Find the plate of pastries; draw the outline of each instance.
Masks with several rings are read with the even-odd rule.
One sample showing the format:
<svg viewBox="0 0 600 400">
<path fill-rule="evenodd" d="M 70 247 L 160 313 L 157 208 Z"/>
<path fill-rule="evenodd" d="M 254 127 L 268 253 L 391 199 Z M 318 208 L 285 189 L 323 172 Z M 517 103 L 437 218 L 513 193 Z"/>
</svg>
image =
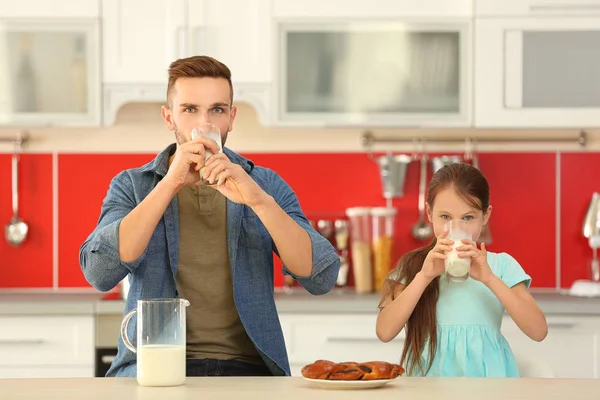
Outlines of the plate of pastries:
<svg viewBox="0 0 600 400">
<path fill-rule="evenodd" d="M 327 360 L 318 360 L 313 363 L 306 365 L 302 368 L 301 372 L 304 379 L 322 388 L 329 389 L 367 389 L 380 387 L 392 381 L 400 376 L 404 373 L 404 368 L 399 365 L 381 361 L 373 361 L 361 363 L 353 362 L 347 362 L 337 363 Z"/>
</svg>

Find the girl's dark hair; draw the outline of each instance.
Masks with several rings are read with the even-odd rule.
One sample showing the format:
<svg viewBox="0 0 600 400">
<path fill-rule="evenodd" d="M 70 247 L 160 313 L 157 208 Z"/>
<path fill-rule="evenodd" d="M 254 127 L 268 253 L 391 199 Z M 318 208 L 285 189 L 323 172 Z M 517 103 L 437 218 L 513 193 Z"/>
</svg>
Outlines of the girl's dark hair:
<svg viewBox="0 0 600 400">
<path fill-rule="evenodd" d="M 405 366 L 409 376 L 418 369 L 423 376 L 429 371 L 437 350 L 437 337 L 436 306 L 439 294 L 439 277 L 437 277 L 426 288 L 408 320 L 405 328 L 406 338 L 400 363 Z M 488 209 L 490 196 L 489 185 L 483 174 L 476 168 L 468 164 L 455 163 L 443 167 L 434 174 L 429 185 L 427 200 L 428 205 L 432 208 L 437 194 L 441 191 L 451 187 L 469 204 L 485 213 Z M 394 297 L 395 290 L 399 284 L 406 285 L 410 284 L 421 269 L 427 255 L 436 245 L 435 237 L 430 245 L 411 251 L 402 256 L 396 266 L 389 274 L 383 290 L 385 294 L 381 304 Z M 421 355 L 428 340 L 429 355 L 424 366 Z"/>
</svg>

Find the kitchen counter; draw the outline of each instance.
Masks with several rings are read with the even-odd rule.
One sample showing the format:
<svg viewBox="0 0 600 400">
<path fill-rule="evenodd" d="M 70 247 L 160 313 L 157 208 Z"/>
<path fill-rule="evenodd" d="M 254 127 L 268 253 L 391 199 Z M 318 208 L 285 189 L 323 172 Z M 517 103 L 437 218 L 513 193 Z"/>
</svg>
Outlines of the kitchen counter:
<svg viewBox="0 0 600 400">
<path fill-rule="evenodd" d="M 496 400 L 513 399 L 542 399 L 546 400 L 572 398 L 580 400 L 597 399 L 600 392 L 600 380 L 534 379 L 492 379 L 446 378 L 439 379 L 427 378 L 400 378 L 380 388 L 368 390 L 322 390 L 301 378 L 267 377 L 240 378 L 236 377 L 203 377 L 199 378 L 187 378 L 186 384 L 178 387 L 140 387 L 134 378 L 37 379 L 22 379 L 0 380 L 0 391 L 2 398 L 79 400 L 112 399 L 148 400 L 159 399 L 192 399 L 196 400 L 201 398 L 262 400 L 269 399 L 303 400 L 309 397 L 313 400 L 326 399 L 330 400 L 372 399 L 374 395 L 379 400 L 396 400 L 400 398 L 414 400 L 438 398 L 463 400 L 476 399 Z"/>
<path fill-rule="evenodd" d="M 96 305 L 102 298 L 106 294 L 90 291 L 90 293 L 22 293 L 14 292 L 0 293 L 0 315 L 44 315 L 48 314 L 63 315 L 88 315 L 96 313 Z"/>
<path fill-rule="evenodd" d="M 324 296 L 314 296 L 302 290 L 298 290 L 289 294 L 277 292 L 275 296 L 278 312 L 295 313 L 364 313 L 377 312 L 380 299 L 379 294 L 360 295 L 348 290 L 336 290 Z M 533 290 L 531 293 L 542 310 L 547 314 L 565 314 L 600 315 L 600 297 L 592 298 L 575 297 L 553 291 L 541 290 Z"/>
<path fill-rule="evenodd" d="M 101 300 L 107 294 L 90 291 L 90 293 L 80 294 L 61 293 L 57 294 L 13 293 L 0 293 L 0 315 L 49 314 L 71 315 L 110 314 L 122 315 L 125 305 L 123 300 Z M 337 289 L 324 296 L 314 296 L 301 289 L 295 289 L 290 292 L 276 291 L 275 296 L 276 305 L 280 313 L 376 313 L 380 295 L 375 294 L 359 295 L 351 290 Z M 577 315 L 600 315 L 600 297 L 592 298 L 575 297 L 553 291 L 543 290 L 532 290 L 532 294 L 543 311 L 548 315 L 560 314 Z"/>
</svg>

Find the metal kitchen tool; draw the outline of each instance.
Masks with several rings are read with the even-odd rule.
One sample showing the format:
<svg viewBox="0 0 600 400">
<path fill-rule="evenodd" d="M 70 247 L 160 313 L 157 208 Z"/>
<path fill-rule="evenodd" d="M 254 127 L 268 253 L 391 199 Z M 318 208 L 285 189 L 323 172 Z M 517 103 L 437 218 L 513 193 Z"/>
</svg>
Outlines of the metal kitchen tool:
<svg viewBox="0 0 600 400">
<path fill-rule="evenodd" d="M 591 264 L 591 279 L 581 279 L 574 282 L 569 292 L 572 295 L 576 296 L 595 297 L 600 296 L 600 267 L 597 252 L 600 245 L 600 223 L 599 219 L 600 205 L 600 193 L 594 192 L 587 209 L 582 228 L 583 236 L 587 238 L 590 246 L 593 252 L 593 256 Z"/>
<path fill-rule="evenodd" d="M 596 234 L 596 235 L 591 236 L 589 240 L 589 244 L 593 251 L 593 258 L 591 264 L 591 278 L 593 282 L 598 283 L 600 282 L 600 263 L 598 257 L 598 247 L 600 247 L 600 235 Z"/>
<path fill-rule="evenodd" d="M 596 192 L 592 194 L 592 199 L 590 200 L 584 221 L 583 228 L 583 236 L 589 239 L 589 244 L 593 251 L 593 259 L 591 264 L 592 274 L 592 280 L 595 282 L 600 282 L 600 267 L 597 252 L 599 246 L 600 248 L 600 220 L 599 216 L 600 208 L 600 195 Z"/>
<path fill-rule="evenodd" d="M 433 228 L 425 219 L 425 200 L 427 177 L 428 156 L 424 151 L 421 156 L 421 161 L 419 191 L 418 205 L 419 211 L 419 218 L 416 224 L 412 228 L 412 236 L 418 240 L 425 241 L 433 236 Z"/>
<path fill-rule="evenodd" d="M 600 193 L 594 192 L 591 199 L 586 212 L 583 224 L 582 231 L 584 237 L 588 239 L 592 236 L 600 232 L 600 225 L 598 217 L 598 213 L 600 210 Z"/>
<path fill-rule="evenodd" d="M 333 232 L 333 225 L 332 221 L 328 220 L 318 220 L 317 223 L 317 231 L 324 237 L 329 240 Z"/>
<path fill-rule="evenodd" d="M 18 139 L 15 143 L 15 149 L 12 158 L 12 202 L 13 216 L 9 224 L 5 228 L 5 236 L 8 243 L 14 247 L 21 245 L 26 239 L 28 234 L 29 228 L 27 223 L 20 219 L 19 215 L 18 206 L 19 201 L 18 194 L 18 169 L 19 157 L 17 153 L 20 148 L 21 143 Z"/>
<path fill-rule="evenodd" d="M 408 166 L 412 160 L 410 156 L 404 154 L 394 155 L 389 151 L 385 156 L 381 156 L 377 158 L 377 163 L 379 167 L 381 183 L 382 183 L 383 197 L 388 199 L 404 196 L 404 188 L 407 170 Z"/>
<path fill-rule="evenodd" d="M 443 155 L 445 156 L 436 157 L 432 158 L 432 165 L 433 173 L 435 173 L 444 166 L 449 165 L 455 163 L 460 163 L 464 162 L 463 158 L 459 156 L 455 155 L 453 156 Z"/>
</svg>

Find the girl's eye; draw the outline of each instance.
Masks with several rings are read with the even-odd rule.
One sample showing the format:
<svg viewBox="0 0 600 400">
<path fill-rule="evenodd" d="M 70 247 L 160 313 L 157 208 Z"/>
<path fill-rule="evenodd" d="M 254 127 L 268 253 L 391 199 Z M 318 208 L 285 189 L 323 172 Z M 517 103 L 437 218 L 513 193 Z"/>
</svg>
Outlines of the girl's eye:
<svg viewBox="0 0 600 400">
<path fill-rule="evenodd" d="M 469 221 L 471 221 L 473 218 L 473 216 L 468 215 L 464 217 L 464 220 Z"/>
<path fill-rule="evenodd" d="M 184 111 L 187 113 L 192 113 L 194 112 L 194 108 L 190 107 L 186 108 Z"/>
<path fill-rule="evenodd" d="M 448 219 L 451 218 L 447 215 L 442 215 L 441 218 L 444 219 Z"/>
</svg>

